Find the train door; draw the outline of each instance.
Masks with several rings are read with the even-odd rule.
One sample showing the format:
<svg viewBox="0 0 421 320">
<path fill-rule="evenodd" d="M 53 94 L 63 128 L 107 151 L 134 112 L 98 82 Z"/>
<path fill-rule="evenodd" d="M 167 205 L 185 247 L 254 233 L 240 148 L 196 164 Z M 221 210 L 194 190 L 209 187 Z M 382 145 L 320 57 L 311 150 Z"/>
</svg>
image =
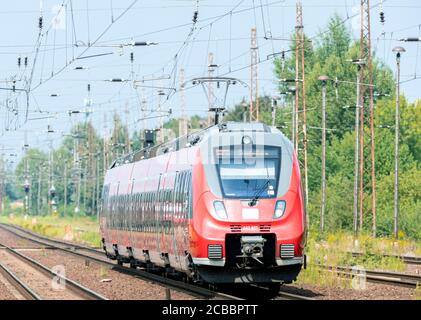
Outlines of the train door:
<svg viewBox="0 0 421 320">
<path fill-rule="evenodd" d="M 187 171 L 184 186 L 184 207 L 183 209 L 184 213 L 182 223 L 182 242 L 184 251 L 187 251 L 189 244 L 188 223 L 192 216 L 192 171 Z"/>
<path fill-rule="evenodd" d="M 182 265 L 180 260 L 181 256 L 179 250 L 179 245 L 177 242 L 177 229 L 179 226 L 179 214 L 180 210 L 179 201 L 179 196 L 181 188 L 182 174 L 179 172 L 177 172 L 175 177 L 174 186 L 173 191 L 174 189 L 172 200 L 172 227 L 171 234 L 173 247 L 172 249 L 173 253 L 170 257 L 170 261 L 172 258 L 171 264 L 174 268 L 178 269 L 182 269 Z"/>
<path fill-rule="evenodd" d="M 160 235 L 159 231 L 160 227 L 160 222 L 159 215 L 161 211 L 161 196 L 162 190 L 161 186 L 163 178 L 161 173 L 158 178 L 157 186 L 156 190 L 152 194 L 152 200 L 151 202 L 152 206 L 151 211 L 153 219 L 154 219 L 152 227 L 154 229 L 152 230 L 154 237 L 154 242 L 151 248 L 154 252 L 150 252 L 151 260 L 156 263 L 159 264 L 162 262 L 160 252 L 161 254 Z"/>
<path fill-rule="evenodd" d="M 132 230 L 135 219 L 135 204 L 136 204 L 133 192 L 135 180 L 133 179 L 132 179 L 129 185 L 129 190 L 126 198 L 125 205 L 127 208 L 125 217 L 126 217 L 125 221 L 126 225 L 125 227 L 127 238 L 127 247 L 128 247 L 132 248 L 133 246 L 134 241 L 132 233 Z"/>
<path fill-rule="evenodd" d="M 174 202 L 175 202 L 174 209 L 173 220 L 174 228 L 173 232 L 174 242 L 174 251 L 181 269 L 187 269 L 183 262 L 184 261 L 185 253 L 189 249 L 188 240 L 188 232 L 187 223 L 190 216 L 191 208 L 191 171 L 184 171 L 177 174 L 176 183 Z"/>
<path fill-rule="evenodd" d="M 172 255 L 174 255 L 173 248 L 173 239 L 172 235 L 173 231 L 173 200 L 175 175 L 174 171 L 165 175 L 165 179 L 161 185 L 162 186 L 160 203 L 161 201 L 160 224 L 161 243 L 160 241 L 161 249 L 161 253 L 166 254 L 165 257 Z M 168 259 L 165 263 L 169 263 Z"/>
<path fill-rule="evenodd" d="M 109 218 L 109 202 L 110 204 L 109 197 L 110 186 L 111 185 L 107 184 L 103 187 L 102 197 L 102 201 L 100 203 L 100 216 L 99 220 L 100 226 L 100 231 L 102 238 L 106 239 L 108 238 L 108 234 L 107 221 Z"/>
</svg>

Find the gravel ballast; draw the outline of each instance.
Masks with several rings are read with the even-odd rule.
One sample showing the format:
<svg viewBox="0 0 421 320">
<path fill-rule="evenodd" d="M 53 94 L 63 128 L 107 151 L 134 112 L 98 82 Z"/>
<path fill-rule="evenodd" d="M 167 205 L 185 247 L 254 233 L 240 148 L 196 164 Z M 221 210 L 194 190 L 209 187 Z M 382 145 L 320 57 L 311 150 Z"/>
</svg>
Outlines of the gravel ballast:
<svg viewBox="0 0 421 320">
<path fill-rule="evenodd" d="M 416 297 L 415 290 L 409 288 L 373 283 L 366 283 L 366 290 L 358 290 L 350 288 L 324 287 L 315 285 L 303 284 L 295 284 L 282 286 L 281 290 L 289 293 L 301 295 L 313 298 L 319 300 L 414 300 Z"/>
<path fill-rule="evenodd" d="M 78 282 L 83 285 L 103 295 L 109 299 L 116 300 L 162 300 L 166 299 L 166 292 L 165 287 L 115 271 L 110 268 L 100 264 L 56 250 L 51 250 L 45 249 L 36 251 L 29 251 L 24 254 L 28 256 L 50 268 L 54 266 L 61 265 L 65 266 L 66 277 Z M 190 300 L 195 298 L 189 295 L 171 289 L 171 298 L 177 300 Z"/>
</svg>

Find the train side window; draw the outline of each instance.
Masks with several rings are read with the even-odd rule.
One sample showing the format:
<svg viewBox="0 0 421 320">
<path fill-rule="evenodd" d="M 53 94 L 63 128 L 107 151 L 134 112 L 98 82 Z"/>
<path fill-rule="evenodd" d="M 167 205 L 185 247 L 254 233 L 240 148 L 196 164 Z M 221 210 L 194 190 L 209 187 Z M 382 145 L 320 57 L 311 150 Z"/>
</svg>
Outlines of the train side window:
<svg viewBox="0 0 421 320">
<path fill-rule="evenodd" d="M 114 227 L 113 217 L 114 215 L 115 197 L 116 196 L 112 196 L 111 201 L 111 206 L 109 214 L 109 227 L 112 228 Z"/>
<path fill-rule="evenodd" d="M 138 196 L 138 207 L 137 211 L 138 231 L 140 231 L 142 224 L 143 220 L 142 218 L 143 214 L 142 205 L 141 207 L 142 201 L 142 193 L 139 193 Z"/>
<path fill-rule="evenodd" d="M 122 197 L 121 201 L 122 213 L 122 218 L 121 222 L 122 226 L 122 230 L 126 230 L 128 215 L 128 203 L 126 202 L 128 194 L 124 194 Z"/>
<path fill-rule="evenodd" d="M 186 173 L 184 170 L 183 175 L 183 180 L 181 196 L 181 216 L 184 220 L 186 214 L 185 209 L 185 193 L 186 177 Z"/>
<path fill-rule="evenodd" d="M 178 175 L 177 190 L 176 200 L 177 202 L 177 218 L 181 217 L 180 216 L 181 210 L 181 201 L 182 183 L 182 173 L 181 171 Z"/>
<path fill-rule="evenodd" d="M 125 194 L 120 197 L 120 211 L 119 215 L 120 219 L 120 229 L 123 230 L 124 228 L 125 215 L 125 211 L 124 200 L 126 195 Z"/>
<path fill-rule="evenodd" d="M 134 226 L 135 224 L 135 230 L 137 231 L 139 230 L 140 220 L 140 195 L 141 194 L 137 193 L 135 195 L 135 203 L 133 215 L 135 221 Z"/>
<path fill-rule="evenodd" d="M 113 202 L 113 209 L 111 219 L 113 228 L 117 227 L 116 226 L 116 222 L 115 219 L 116 219 L 117 203 L 117 196 L 115 196 Z"/>
<path fill-rule="evenodd" d="M 117 208 L 115 216 L 116 226 L 117 229 L 120 229 L 120 215 L 121 217 L 120 210 L 120 205 L 121 203 L 120 198 L 121 200 L 121 195 L 118 195 L 117 198 L 117 204 L 116 208 Z"/>
<path fill-rule="evenodd" d="M 113 218 L 114 202 L 114 197 L 116 196 L 112 196 L 111 198 L 110 205 L 109 217 L 108 221 L 110 229 L 111 228 L 113 228 Z"/>
<path fill-rule="evenodd" d="M 123 194 L 121 198 L 121 230 L 125 230 L 126 223 L 127 217 L 127 204 L 125 201 L 127 198 L 127 194 Z"/>
<path fill-rule="evenodd" d="M 116 228 L 119 229 L 120 229 L 120 203 L 121 195 L 118 195 L 116 201 L 117 199 L 116 212 L 115 217 L 116 219 L 115 218 L 116 224 Z"/>
<path fill-rule="evenodd" d="M 144 209 L 144 193 L 140 193 L 140 210 L 142 218 L 141 220 L 143 224 L 145 210 Z"/>
<path fill-rule="evenodd" d="M 126 203 L 127 208 L 126 225 L 126 230 L 128 231 L 130 228 L 130 222 L 132 218 L 132 213 L 134 212 L 133 208 L 134 204 L 133 200 L 132 193 L 129 193 L 126 198 L 127 202 Z"/>
<path fill-rule="evenodd" d="M 151 218 L 150 202 L 151 204 L 151 195 L 149 191 L 146 196 L 147 196 L 146 199 L 146 212 L 147 222 L 149 223 L 151 219 L 150 216 Z"/>
<path fill-rule="evenodd" d="M 128 217 L 127 230 L 129 230 L 133 227 L 136 228 L 137 219 L 136 218 L 136 205 L 137 207 L 136 198 L 136 194 L 133 194 L 131 190 L 131 192 L 128 198 L 129 204 L 128 202 L 129 208 L 129 213 Z"/>
</svg>

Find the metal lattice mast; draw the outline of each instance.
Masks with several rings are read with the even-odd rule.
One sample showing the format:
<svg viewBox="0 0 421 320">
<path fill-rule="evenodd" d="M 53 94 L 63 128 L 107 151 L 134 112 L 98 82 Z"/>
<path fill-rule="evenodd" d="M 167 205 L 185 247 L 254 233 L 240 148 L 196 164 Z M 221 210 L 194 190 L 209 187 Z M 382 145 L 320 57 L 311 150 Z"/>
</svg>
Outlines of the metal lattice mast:
<svg viewBox="0 0 421 320">
<path fill-rule="evenodd" d="M 372 232 L 374 237 L 376 232 L 376 188 L 375 165 L 375 143 L 374 120 L 373 78 L 373 71 L 371 45 L 371 32 L 370 9 L 370 0 L 361 0 L 361 23 L 360 46 L 360 59 L 366 63 L 361 69 L 360 83 L 360 104 L 361 108 L 360 119 L 360 168 L 359 213 L 360 221 L 359 226 L 361 231 L 363 226 L 364 202 L 364 191 L 371 189 Z M 364 151 L 370 151 L 370 166 L 365 166 L 364 161 Z M 365 167 L 371 168 L 371 172 L 365 172 Z M 364 105 L 369 105 L 368 111 Z M 363 130 L 369 126 L 369 130 Z M 366 102 L 368 97 L 368 104 Z"/>
<path fill-rule="evenodd" d="M 301 0 L 297 0 L 296 5 L 296 34 L 295 45 L 296 43 L 295 51 L 295 55 L 296 61 L 295 70 L 296 74 L 295 76 L 296 86 L 295 105 L 294 120 L 293 118 L 294 124 L 294 139 L 293 139 L 296 152 L 298 155 L 299 135 L 299 128 L 298 124 L 299 114 L 300 96 L 302 95 L 301 84 L 302 77 L 301 68 L 301 49 L 302 43 L 301 39 L 302 35 L 302 4 Z"/>
<path fill-rule="evenodd" d="M 307 124 L 306 101 L 306 92 L 305 69 L 305 41 L 303 21 L 303 17 L 302 0 L 297 0 L 296 20 L 297 18 L 296 25 L 296 83 L 297 89 L 301 81 L 301 88 L 302 116 L 303 140 L 304 166 L 305 193 L 306 205 L 308 204 L 308 179 L 307 134 Z M 298 112 L 299 108 L 299 104 L 297 99 L 301 98 L 299 93 L 296 96 L 296 124 L 296 137 L 297 151 L 298 153 L 299 137 L 299 117 L 300 113 Z"/>
<path fill-rule="evenodd" d="M 250 76 L 250 121 L 259 121 L 259 104 L 258 81 L 258 51 L 257 36 L 257 32 L 256 28 L 252 28 L 251 31 L 251 48 L 250 46 L 251 53 Z"/>
<path fill-rule="evenodd" d="M 186 110 L 186 103 L 185 99 L 184 90 L 185 72 L 184 69 L 180 69 L 179 75 L 180 89 L 179 87 L 180 97 L 180 102 L 181 116 L 179 122 L 179 136 L 182 136 L 187 135 L 188 131 Z"/>
<path fill-rule="evenodd" d="M 210 111 L 214 106 L 214 96 L 215 98 L 214 89 L 214 84 L 211 80 L 208 84 L 208 111 L 209 109 L 208 116 L 208 126 L 211 126 L 213 121 L 212 120 L 212 115 Z M 214 75 L 214 55 L 211 51 L 208 55 L 208 77 L 213 79 Z"/>
</svg>

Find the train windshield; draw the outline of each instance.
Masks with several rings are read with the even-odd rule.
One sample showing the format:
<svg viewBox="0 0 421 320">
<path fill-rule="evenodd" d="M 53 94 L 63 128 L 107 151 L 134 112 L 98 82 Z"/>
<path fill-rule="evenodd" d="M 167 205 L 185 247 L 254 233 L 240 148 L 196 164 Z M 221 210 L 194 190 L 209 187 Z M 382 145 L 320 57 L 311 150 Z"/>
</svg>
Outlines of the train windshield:
<svg viewBox="0 0 421 320">
<path fill-rule="evenodd" d="M 241 146 L 221 148 L 214 149 L 217 162 L 217 169 L 223 193 L 226 198 L 251 198 L 255 197 L 262 198 L 276 198 L 280 164 L 280 148 L 276 147 L 262 147 L 257 149 L 253 146 L 250 150 L 246 150 Z"/>
</svg>

